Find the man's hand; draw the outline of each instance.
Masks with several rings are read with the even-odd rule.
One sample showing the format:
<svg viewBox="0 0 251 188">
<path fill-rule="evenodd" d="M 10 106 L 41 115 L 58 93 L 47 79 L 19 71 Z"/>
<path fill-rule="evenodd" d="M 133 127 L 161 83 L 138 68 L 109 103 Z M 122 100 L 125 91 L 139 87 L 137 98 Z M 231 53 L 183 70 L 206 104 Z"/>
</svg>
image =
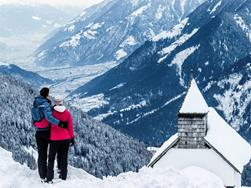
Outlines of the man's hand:
<svg viewBox="0 0 251 188">
<path fill-rule="evenodd" d="M 58 126 L 62 128 L 67 128 L 68 126 L 68 122 L 66 121 L 60 121 L 59 125 Z"/>
<path fill-rule="evenodd" d="M 75 141 L 73 137 L 70 141 L 70 146 L 73 146 L 75 143 Z"/>
</svg>

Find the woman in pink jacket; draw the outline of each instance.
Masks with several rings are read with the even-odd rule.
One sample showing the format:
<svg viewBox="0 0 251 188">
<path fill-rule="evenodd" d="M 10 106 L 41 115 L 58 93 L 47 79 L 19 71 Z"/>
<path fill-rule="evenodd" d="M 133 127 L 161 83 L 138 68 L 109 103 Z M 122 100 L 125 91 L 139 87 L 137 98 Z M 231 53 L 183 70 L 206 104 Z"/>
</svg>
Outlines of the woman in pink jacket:
<svg viewBox="0 0 251 188">
<path fill-rule="evenodd" d="M 61 121 L 68 122 L 68 126 L 67 129 L 65 129 L 53 124 L 51 126 L 50 142 L 49 157 L 48 166 L 47 177 L 47 181 L 48 183 L 52 183 L 52 179 L 54 178 L 54 166 L 55 156 L 58 155 L 58 166 L 60 170 L 60 176 L 59 176 L 62 180 L 66 180 L 67 176 L 68 157 L 68 153 L 69 147 L 70 146 L 74 145 L 74 135 L 72 118 L 70 113 L 63 104 L 63 100 L 59 97 L 56 97 L 54 103 L 55 101 L 55 105 L 53 108 L 53 116 L 59 120 Z"/>
</svg>

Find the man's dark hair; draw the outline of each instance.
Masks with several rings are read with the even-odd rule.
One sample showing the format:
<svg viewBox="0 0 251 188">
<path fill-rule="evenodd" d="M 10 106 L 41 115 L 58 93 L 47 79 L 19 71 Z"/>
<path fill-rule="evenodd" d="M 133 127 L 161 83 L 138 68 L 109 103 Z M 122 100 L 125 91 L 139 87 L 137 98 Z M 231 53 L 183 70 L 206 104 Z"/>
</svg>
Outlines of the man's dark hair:
<svg viewBox="0 0 251 188">
<path fill-rule="evenodd" d="M 40 95 L 46 98 L 48 97 L 49 93 L 49 88 L 45 87 L 40 90 Z"/>
</svg>

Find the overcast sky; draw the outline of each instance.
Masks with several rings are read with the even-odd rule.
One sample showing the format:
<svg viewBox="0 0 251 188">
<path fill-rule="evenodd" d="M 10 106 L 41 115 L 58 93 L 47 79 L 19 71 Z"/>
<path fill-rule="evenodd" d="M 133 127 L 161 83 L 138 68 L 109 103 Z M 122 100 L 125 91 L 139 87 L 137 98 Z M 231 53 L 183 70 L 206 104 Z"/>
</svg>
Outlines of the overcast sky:
<svg viewBox="0 0 251 188">
<path fill-rule="evenodd" d="M 76 6 L 80 6 L 87 7 L 102 1 L 104 0 L 0 0 L 0 5 L 3 4 L 10 3 L 14 3 L 31 4 L 42 4 L 59 5 L 65 5 Z"/>
</svg>

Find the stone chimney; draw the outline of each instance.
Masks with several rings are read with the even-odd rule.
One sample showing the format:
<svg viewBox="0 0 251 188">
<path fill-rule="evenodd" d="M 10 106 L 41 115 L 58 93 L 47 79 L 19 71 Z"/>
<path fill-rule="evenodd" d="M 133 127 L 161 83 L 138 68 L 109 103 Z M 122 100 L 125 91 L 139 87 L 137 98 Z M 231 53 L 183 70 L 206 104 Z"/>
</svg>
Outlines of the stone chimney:
<svg viewBox="0 0 251 188">
<path fill-rule="evenodd" d="M 206 148 L 206 145 L 203 140 L 207 133 L 207 114 L 209 110 L 208 106 L 201 93 L 194 79 L 192 79 L 187 93 L 184 101 L 178 115 L 178 133 L 179 141 L 177 145 L 178 148 Z"/>
</svg>

